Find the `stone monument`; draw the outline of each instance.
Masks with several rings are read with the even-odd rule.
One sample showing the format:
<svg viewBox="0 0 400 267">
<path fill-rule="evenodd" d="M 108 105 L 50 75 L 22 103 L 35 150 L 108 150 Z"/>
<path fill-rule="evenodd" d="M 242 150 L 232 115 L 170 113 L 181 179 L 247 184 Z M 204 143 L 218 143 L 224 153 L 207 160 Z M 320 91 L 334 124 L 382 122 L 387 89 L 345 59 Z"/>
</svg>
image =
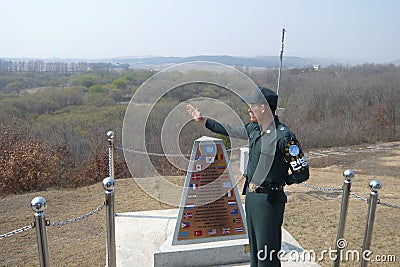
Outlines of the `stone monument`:
<svg viewBox="0 0 400 267">
<path fill-rule="evenodd" d="M 222 140 L 208 137 L 202 137 L 195 140 L 191 156 L 186 178 L 173 239 L 173 245 L 188 244 L 245 238 L 247 237 L 246 225 L 243 216 L 243 209 L 234 178 L 229 164 L 229 160 L 226 149 Z"/>
</svg>

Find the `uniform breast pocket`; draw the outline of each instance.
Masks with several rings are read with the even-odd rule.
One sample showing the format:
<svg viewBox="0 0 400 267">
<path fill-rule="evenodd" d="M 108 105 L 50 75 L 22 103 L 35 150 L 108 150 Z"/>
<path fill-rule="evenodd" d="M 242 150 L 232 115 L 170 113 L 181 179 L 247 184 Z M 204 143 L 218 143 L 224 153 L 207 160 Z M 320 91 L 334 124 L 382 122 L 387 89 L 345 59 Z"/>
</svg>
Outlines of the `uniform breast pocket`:
<svg viewBox="0 0 400 267">
<path fill-rule="evenodd" d="M 266 153 L 262 151 L 260 153 L 259 159 L 255 173 L 255 176 L 258 177 L 263 178 L 262 181 L 259 181 L 260 183 L 261 184 L 266 176 L 267 176 L 272 166 L 274 157 L 274 154 L 270 154 L 270 152 Z"/>
<path fill-rule="evenodd" d="M 272 164 L 272 163 L 274 159 L 276 150 L 276 146 L 273 144 L 269 144 L 267 145 L 263 144 L 261 148 L 260 155 L 260 160 L 261 158 L 263 159 L 259 161 L 261 161 L 268 164 Z"/>
</svg>

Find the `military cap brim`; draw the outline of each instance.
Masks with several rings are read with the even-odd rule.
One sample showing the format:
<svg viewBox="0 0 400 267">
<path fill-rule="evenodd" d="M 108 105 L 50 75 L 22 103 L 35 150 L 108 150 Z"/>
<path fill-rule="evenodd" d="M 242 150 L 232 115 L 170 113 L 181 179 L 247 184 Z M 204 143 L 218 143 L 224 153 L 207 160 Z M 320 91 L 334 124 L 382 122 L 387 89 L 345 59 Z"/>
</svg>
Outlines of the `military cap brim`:
<svg viewBox="0 0 400 267">
<path fill-rule="evenodd" d="M 258 90 L 256 89 L 251 96 L 243 97 L 244 101 L 249 104 L 253 104 L 257 103 L 264 104 L 267 102 L 270 107 L 271 111 L 275 111 L 277 107 L 278 97 L 278 96 L 275 92 L 268 88 L 264 87 L 258 87 Z"/>
</svg>

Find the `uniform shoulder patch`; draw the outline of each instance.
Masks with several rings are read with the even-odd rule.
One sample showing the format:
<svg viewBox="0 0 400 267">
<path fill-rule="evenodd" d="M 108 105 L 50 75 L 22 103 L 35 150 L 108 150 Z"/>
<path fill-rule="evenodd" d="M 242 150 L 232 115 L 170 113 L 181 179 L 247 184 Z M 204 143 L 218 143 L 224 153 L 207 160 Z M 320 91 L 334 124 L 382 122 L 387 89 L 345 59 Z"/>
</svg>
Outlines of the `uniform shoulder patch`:
<svg viewBox="0 0 400 267">
<path fill-rule="evenodd" d="M 289 153 L 291 156 L 295 156 L 299 155 L 300 151 L 299 147 L 296 145 L 290 145 L 289 149 Z"/>
</svg>

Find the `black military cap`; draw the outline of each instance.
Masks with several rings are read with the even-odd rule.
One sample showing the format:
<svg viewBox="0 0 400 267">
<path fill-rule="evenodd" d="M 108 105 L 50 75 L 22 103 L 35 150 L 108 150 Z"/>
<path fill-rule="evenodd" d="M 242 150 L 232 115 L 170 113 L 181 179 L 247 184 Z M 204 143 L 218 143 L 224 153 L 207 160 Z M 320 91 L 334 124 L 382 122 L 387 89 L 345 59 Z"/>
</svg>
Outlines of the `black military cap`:
<svg viewBox="0 0 400 267">
<path fill-rule="evenodd" d="M 249 104 L 262 103 L 260 104 L 265 103 L 266 100 L 273 114 L 274 112 L 275 114 L 276 107 L 277 109 L 278 95 L 273 91 L 265 87 L 258 87 L 259 90 L 255 90 L 253 94 L 250 96 L 242 98 Z"/>
</svg>

